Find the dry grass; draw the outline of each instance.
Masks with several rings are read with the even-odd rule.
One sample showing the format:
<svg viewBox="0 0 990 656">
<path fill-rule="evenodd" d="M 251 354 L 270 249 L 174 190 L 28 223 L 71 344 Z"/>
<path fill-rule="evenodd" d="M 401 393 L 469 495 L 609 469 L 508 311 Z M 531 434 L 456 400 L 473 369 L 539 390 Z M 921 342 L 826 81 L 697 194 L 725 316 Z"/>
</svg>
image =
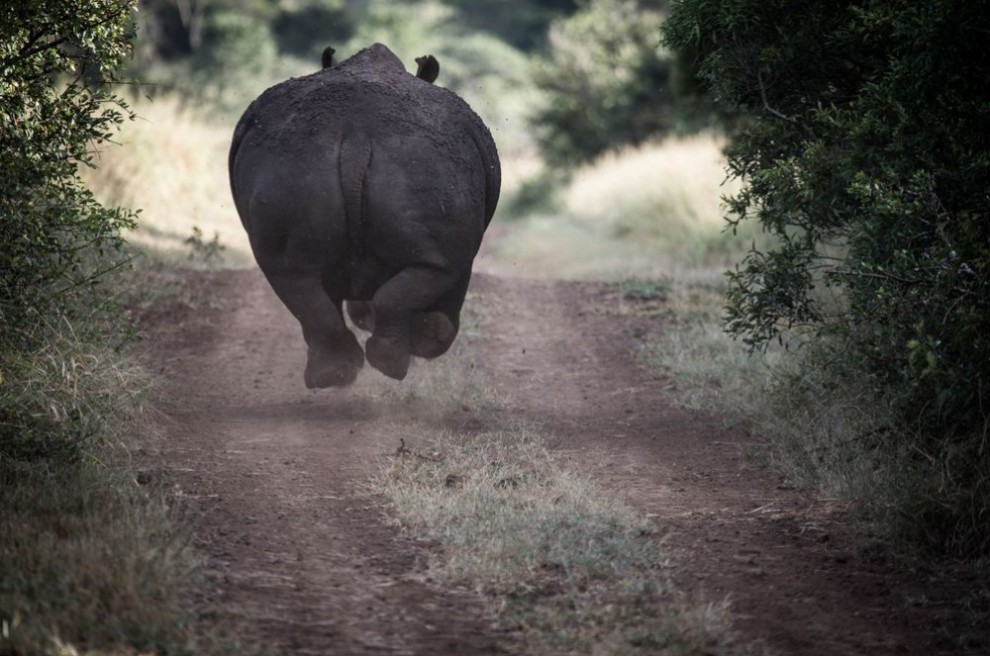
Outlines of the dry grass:
<svg viewBox="0 0 990 656">
<path fill-rule="evenodd" d="M 732 421 L 738 421 L 741 416 L 755 417 L 760 407 L 764 405 L 785 356 L 783 349 L 772 347 L 767 352 L 753 353 L 742 343 L 734 339 L 724 331 L 722 323 L 725 283 L 722 277 L 710 277 L 701 271 L 669 283 L 669 290 L 658 303 L 650 304 L 648 299 L 628 298 L 634 313 L 639 306 L 664 319 L 662 338 L 644 343 L 640 358 L 646 366 L 672 378 L 678 383 L 671 400 L 678 405 L 728 417 Z M 626 280 L 619 288 L 628 287 L 630 283 Z"/>
<path fill-rule="evenodd" d="M 583 220 L 601 222 L 608 234 L 620 237 L 629 234 L 648 237 L 664 251 L 702 242 L 721 231 L 723 226 L 720 196 L 730 190 L 722 186 L 724 161 L 721 153 L 722 143 L 708 134 L 678 139 L 669 139 L 654 145 L 607 155 L 578 171 L 564 195 L 565 212 Z"/>
<path fill-rule="evenodd" d="M 111 346 L 78 339 L 68 325 L 38 327 L 35 336 L 36 348 L 28 353 L 6 353 L 0 363 L 5 378 L 0 389 L 0 414 L 4 419 L 4 441 L 0 459 L 0 485 L 5 510 L 0 518 L 0 573 L 0 614 L 7 627 L 7 646 L 15 653 L 54 653 L 68 645 L 103 648 L 130 647 L 174 650 L 187 640 L 179 590 L 195 563 L 182 536 L 177 533 L 162 502 L 145 495 L 118 462 L 125 454 L 116 440 L 137 427 L 148 376 Z"/>
<path fill-rule="evenodd" d="M 790 351 L 773 344 L 764 352 L 753 352 L 723 331 L 721 320 L 724 298 L 720 291 L 698 282 L 674 284 L 661 304 L 652 306 L 652 312 L 665 318 L 662 338 L 645 342 L 640 355 L 644 365 L 677 382 L 670 399 L 678 405 L 724 417 L 728 423 L 743 423 L 767 442 L 766 458 L 793 483 L 816 488 L 825 498 L 864 499 L 874 495 L 882 483 L 875 452 L 861 449 L 853 437 L 873 432 L 889 418 L 865 390 L 850 384 L 838 388 L 825 379 L 805 348 Z M 648 306 L 643 300 L 632 301 L 632 305 Z"/>
<path fill-rule="evenodd" d="M 545 439 L 534 429 L 504 420 L 498 428 L 478 434 L 438 433 L 424 438 L 425 454 L 398 456 L 376 481 L 377 488 L 389 497 L 399 520 L 417 535 L 442 544 L 430 574 L 445 584 L 471 586 L 488 597 L 501 625 L 520 632 L 527 653 L 643 654 L 656 652 L 694 654 L 733 653 L 727 640 L 725 608 L 693 605 L 678 594 L 668 581 L 669 562 L 660 545 L 653 525 L 579 474 L 567 470 L 543 445 Z"/>
<path fill-rule="evenodd" d="M 2 474 L 6 509 L 1 520 L 4 539 L 0 552 L 0 571 L 4 571 L 0 611 L 10 623 L 10 646 L 19 654 L 55 652 L 56 641 L 81 648 L 116 649 L 132 648 L 172 653 L 189 651 L 192 640 L 182 594 L 197 563 L 185 536 L 172 523 L 165 505 L 146 496 L 133 481 L 122 478 L 122 474 L 89 463 L 74 467 L 47 468 L 33 467 L 5 468 Z"/>
<path fill-rule="evenodd" d="M 248 242 L 230 195 L 227 168 L 227 154 L 235 121 L 220 112 L 208 116 L 185 105 L 176 96 L 163 96 L 154 100 L 132 99 L 131 104 L 139 119 L 126 124 L 118 138 L 123 147 L 112 145 L 103 149 L 97 162 L 99 169 L 87 171 L 86 181 L 102 203 L 140 209 L 137 229 L 126 237 L 134 246 L 150 250 L 168 262 L 189 265 L 190 247 L 186 242 L 198 227 L 202 232 L 202 240 L 208 243 L 216 236 L 225 249 L 222 264 L 229 266 L 246 266 L 252 263 Z"/>
<path fill-rule="evenodd" d="M 534 214 L 513 225 L 497 248 L 504 270 L 549 277 L 596 279 L 613 279 L 629 276 L 696 276 L 699 270 L 716 277 L 748 242 L 725 233 L 720 196 L 733 192 L 735 185 L 723 184 L 725 177 L 720 141 L 709 134 L 668 140 L 609 155 L 578 170 L 564 189 L 545 191 L 557 195 L 550 212 Z"/>
<path fill-rule="evenodd" d="M 919 534 L 951 513 L 974 504 L 971 498 L 960 498 L 951 506 L 939 505 L 941 491 L 949 486 L 949 468 L 945 462 L 920 460 L 910 447 L 916 440 L 896 418 L 897 400 L 879 394 L 869 372 L 832 349 L 827 339 L 788 350 L 774 344 L 765 352 L 750 353 L 746 347 L 725 334 L 719 320 L 721 298 L 694 287 L 675 288 L 654 312 L 665 317 L 662 337 L 645 343 L 642 352 L 644 364 L 677 382 L 670 399 L 681 405 L 723 417 L 729 423 L 744 425 L 764 442 L 758 455 L 795 485 L 821 497 L 841 503 L 853 511 L 862 535 L 883 536 L 891 549 L 910 551 L 921 541 Z"/>
<path fill-rule="evenodd" d="M 150 429 L 145 407 L 151 383 L 147 372 L 120 351 L 119 343 L 80 338 L 70 325 L 40 325 L 33 336 L 35 347 L 25 354 L 10 350 L 0 355 L 0 536 L 0 654 L 35 654 L 236 653 L 196 621 L 189 599 L 199 564 L 186 533 L 174 519 L 162 493 L 140 485 L 127 451 Z"/>
<path fill-rule="evenodd" d="M 0 452 L 15 457 L 22 453 L 28 458 L 63 453 L 72 456 L 93 446 L 101 448 L 114 444 L 134 418 L 141 415 L 150 380 L 146 372 L 120 353 L 120 343 L 115 340 L 96 340 L 93 335 L 79 337 L 68 319 L 56 324 L 41 323 L 32 331 L 33 348 L 26 352 L 13 348 L 0 355 L 0 407 L 4 412 L 4 430 L 22 424 L 34 430 L 21 429 L 9 435 Z"/>
</svg>

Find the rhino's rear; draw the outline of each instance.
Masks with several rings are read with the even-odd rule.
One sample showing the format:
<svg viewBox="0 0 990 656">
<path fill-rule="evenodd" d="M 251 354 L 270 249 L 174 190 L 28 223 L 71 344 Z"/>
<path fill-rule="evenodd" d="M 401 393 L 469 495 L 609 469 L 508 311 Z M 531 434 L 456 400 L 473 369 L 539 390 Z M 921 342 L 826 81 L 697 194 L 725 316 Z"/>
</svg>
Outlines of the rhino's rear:
<svg viewBox="0 0 990 656">
<path fill-rule="evenodd" d="M 499 160 L 489 132 L 474 112 L 457 95 L 418 79 L 398 67 L 389 65 L 391 54 L 368 50 L 336 67 L 274 86 L 252 104 L 237 127 L 229 161 L 233 196 L 256 253 L 265 256 L 272 245 L 295 240 L 316 240 L 339 256 L 351 250 L 390 262 L 393 267 L 403 266 L 409 250 L 436 250 L 439 256 L 463 261 L 465 248 L 472 258 L 497 204 L 500 181 Z"/>
<path fill-rule="evenodd" d="M 494 143 L 483 123 L 457 95 L 411 76 L 385 47 L 375 45 L 337 66 L 271 87 L 248 108 L 235 130 L 229 161 L 232 193 L 257 261 L 277 294 L 301 324 L 308 351 L 305 380 L 308 387 L 342 386 L 352 382 L 365 361 L 392 378 L 404 378 L 412 355 L 429 358 L 444 354 L 455 338 L 475 256 L 498 199 L 501 172 Z M 374 330 L 363 349 L 342 318 L 343 301 L 360 301 L 351 311 L 358 325 Z"/>
</svg>

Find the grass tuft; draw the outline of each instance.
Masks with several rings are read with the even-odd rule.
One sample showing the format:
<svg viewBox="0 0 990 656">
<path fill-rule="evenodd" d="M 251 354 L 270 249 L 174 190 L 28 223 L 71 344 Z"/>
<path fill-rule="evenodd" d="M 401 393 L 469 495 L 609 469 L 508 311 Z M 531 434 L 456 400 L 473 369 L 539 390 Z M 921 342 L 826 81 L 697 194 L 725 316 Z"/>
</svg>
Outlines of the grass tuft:
<svg viewBox="0 0 990 656">
<path fill-rule="evenodd" d="M 405 436 L 399 451 L 372 481 L 372 488 L 390 501 L 397 521 L 411 533 L 440 545 L 430 565 L 430 576 L 444 584 L 471 587 L 486 597 L 498 624 L 522 637 L 525 653 L 670 654 L 741 654 L 728 633 L 727 604 L 699 605 L 681 595 L 669 582 L 670 563 L 653 524 L 580 473 L 569 469 L 546 445 L 545 435 L 514 413 L 509 405 L 484 383 L 477 360 L 486 314 L 500 311 L 496 300 L 472 291 L 465 304 L 460 335 L 451 352 L 411 376 L 399 391 L 386 381 L 378 380 L 372 392 L 386 396 L 402 393 L 402 399 L 440 402 L 433 415 L 447 418 L 439 424 L 427 416 L 417 423 L 396 425 L 393 433 Z M 629 287 L 650 294 L 666 293 L 666 282 L 639 281 Z M 468 418 L 462 430 L 450 431 L 451 416 Z"/>
<path fill-rule="evenodd" d="M 109 471 L 92 463 L 61 467 L 50 464 L 46 466 L 4 466 L 0 472 L 6 509 L 0 522 L 5 539 L 0 547 L 0 571 L 4 571 L 0 600 L 0 615 L 13 627 L 7 645 L 15 653 L 52 653 L 57 643 L 82 649 L 119 649 L 123 646 L 160 653 L 193 653 L 189 617 L 180 591 L 189 583 L 197 564 L 186 537 L 171 520 L 167 506 L 145 494 L 126 473 Z"/>
<path fill-rule="evenodd" d="M 33 348 L 27 351 L 11 349 L 0 355 L 0 449 L 0 456 L 6 460 L 56 457 L 71 461 L 77 459 L 98 440 L 100 446 L 108 446 L 134 416 L 140 413 L 150 382 L 147 374 L 120 354 L 118 344 L 80 339 L 67 320 L 58 325 L 40 324 L 33 332 Z"/>
<path fill-rule="evenodd" d="M 651 301 L 662 302 L 667 300 L 672 288 L 670 281 L 666 279 L 626 278 L 618 282 L 618 287 L 625 299 L 637 301 Z"/>
<path fill-rule="evenodd" d="M 896 551 L 915 552 L 929 545 L 960 554 L 980 552 L 990 540 L 990 532 L 980 511 L 990 497 L 990 474 L 974 472 L 968 463 L 978 462 L 977 456 L 960 448 L 937 458 L 920 453 L 911 427 L 898 420 L 899 399 L 878 392 L 879 386 L 869 373 L 825 342 L 789 350 L 777 346 L 755 354 L 721 330 L 719 297 L 702 294 L 693 300 L 675 291 L 669 303 L 662 337 L 644 343 L 642 355 L 645 365 L 674 379 L 674 402 L 743 424 L 765 441 L 764 457 L 793 484 L 846 505 L 861 521 L 862 532 L 881 537 Z M 958 486 L 959 476 L 971 476 L 972 485 Z"/>
<path fill-rule="evenodd" d="M 652 524 L 581 475 L 566 469 L 545 447 L 541 433 L 510 418 L 503 408 L 495 422 L 498 428 L 477 433 L 427 432 L 419 435 L 422 451 L 402 450 L 374 481 L 374 487 L 392 502 L 398 521 L 419 537 L 442 545 L 431 566 L 431 576 L 445 584 L 473 587 L 487 597 L 500 625 L 521 635 L 528 653 L 647 654 L 660 650 L 674 654 L 712 654 L 735 653 L 728 637 L 725 605 L 697 607 L 677 593 L 668 580 L 669 563 Z"/>
</svg>

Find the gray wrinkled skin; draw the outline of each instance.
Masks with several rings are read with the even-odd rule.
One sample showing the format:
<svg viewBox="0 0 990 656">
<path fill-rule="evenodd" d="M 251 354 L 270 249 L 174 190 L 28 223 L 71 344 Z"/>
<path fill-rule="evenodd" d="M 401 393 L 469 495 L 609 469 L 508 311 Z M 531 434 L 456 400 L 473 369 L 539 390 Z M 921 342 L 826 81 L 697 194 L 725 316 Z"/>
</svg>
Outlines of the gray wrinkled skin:
<svg viewBox="0 0 990 656">
<path fill-rule="evenodd" d="M 300 322 L 309 353 L 304 376 L 308 388 L 350 385 L 365 360 L 382 373 L 400 380 L 406 375 L 411 355 L 430 358 L 446 353 L 455 337 L 475 255 L 496 206 L 500 188 L 500 164 L 492 137 L 478 116 L 456 94 L 411 75 L 386 47 L 377 43 L 342 62 L 308 76 L 292 79 L 268 89 L 248 108 L 235 129 L 229 160 L 232 194 L 258 264 L 280 299 Z M 354 324 L 372 332 L 364 352 L 342 317 L 343 301 Z"/>
</svg>

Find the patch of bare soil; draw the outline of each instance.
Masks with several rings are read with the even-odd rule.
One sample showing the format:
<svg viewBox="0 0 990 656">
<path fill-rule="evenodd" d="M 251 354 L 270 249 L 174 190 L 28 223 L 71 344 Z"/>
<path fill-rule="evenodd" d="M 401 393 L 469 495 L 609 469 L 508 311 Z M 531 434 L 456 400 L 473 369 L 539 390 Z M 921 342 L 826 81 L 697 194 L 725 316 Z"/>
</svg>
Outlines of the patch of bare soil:
<svg viewBox="0 0 990 656">
<path fill-rule="evenodd" d="M 381 394 L 380 374 L 366 368 L 353 388 L 310 392 L 303 385 L 304 348 L 299 328 L 256 271 L 185 274 L 193 296 L 204 300 L 195 308 L 173 302 L 151 307 L 141 317 L 150 361 L 167 379 L 164 437 L 146 458 L 152 477 L 167 485 L 193 523 L 200 549 L 207 555 L 211 587 L 205 591 L 220 623 L 232 628 L 243 642 L 287 654 L 512 654 L 513 638 L 499 631 L 473 592 L 445 589 L 428 580 L 425 563 L 434 546 L 412 541 L 390 522 L 383 500 L 369 493 L 363 483 L 398 446 L 395 424 L 409 418 L 455 428 L 464 419 L 408 404 L 400 394 Z M 745 640 L 783 654 L 939 654 L 938 604 L 959 590 L 932 571 L 907 569 L 867 557 L 828 506 L 788 489 L 743 454 L 751 435 L 724 428 L 717 418 L 677 409 L 667 401 L 669 383 L 653 377 L 636 363 L 634 333 L 646 319 L 616 316 L 617 294 L 608 286 L 477 276 L 474 285 L 485 303 L 480 360 L 484 374 L 518 412 L 539 424 L 572 463 L 655 519 L 679 566 L 678 583 L 691 595 L 716 602 L 730 596 L 735 628 Z"/>
</svg>

